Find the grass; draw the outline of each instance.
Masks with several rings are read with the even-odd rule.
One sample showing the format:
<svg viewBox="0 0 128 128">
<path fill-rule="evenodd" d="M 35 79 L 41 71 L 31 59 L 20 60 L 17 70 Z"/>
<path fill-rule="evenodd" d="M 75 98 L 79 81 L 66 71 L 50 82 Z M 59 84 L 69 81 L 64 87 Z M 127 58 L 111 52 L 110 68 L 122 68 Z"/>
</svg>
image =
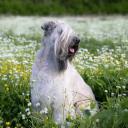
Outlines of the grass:
<svg viewBox="0 0 128 128">
<path fill-rule="evenodd" d="M 48 1 L 34 0 L 25 0 L 27 1 L 21 0 L 2 0 L 4 1 L 0 1 L 0 13 L 3 14 L 10 14 L 19 15 L 17 14 L 24 15 L 63 15 L 76 15 L 84 14 L 82 15 L 89 14 L 126 14 L 128 13 L 127 8 L 128 4 L 127 0 L 116 0 L 112 1 L 104 0 L 105 1 L 96 0 L 88 1 L 90 0 L 83 1 L 85 0 L 79 0 L 79 2 L 76 0 L 65 1 L 61 0 L 57 0 L 53 1 L 49 0 Z"/>
<path fill-rule="evenodd" d="M 103 39 L 105 38 L 99 40 L 93 37 L 88 38 L 82 37 L 81 43 L 81 47 L 74 61 L 73 62 L 77 69 L 84 79 L 92 88 L 98 102 L 100 110 L 96 115 L 92 117 L 88 116 L 81 118 L 73 119 L 69 116 L 67 118 L 67 122 L 70 122 L 70 128 L 128 128 L 128 78 L 128 56 L 127 58 L 128 50 L 128 43 L 127 39 L 123 40 L 120 38 L 115 40 L 111 38 Z M 33 34 L 25 35 L 26 34 L 19 35 L 13 32 L 13 29 L 4 32 L 3 30 L 0 34 L 0 82 L 0 128 L 59 128 L 59 126 L 53 121 L 51 112 L 48 114 L 44 112 L 43 116 L 39 113 L 32 112 L 30 97 L 30 81 L 31 67 L 33 63 L 34 57 L 37 50 L 40 46 L 41 35 L 36 33 L 34 34 L 37 36 L 33 36 Z M 111 26 L 107 25 L 106 28 Z"/>
</svg>

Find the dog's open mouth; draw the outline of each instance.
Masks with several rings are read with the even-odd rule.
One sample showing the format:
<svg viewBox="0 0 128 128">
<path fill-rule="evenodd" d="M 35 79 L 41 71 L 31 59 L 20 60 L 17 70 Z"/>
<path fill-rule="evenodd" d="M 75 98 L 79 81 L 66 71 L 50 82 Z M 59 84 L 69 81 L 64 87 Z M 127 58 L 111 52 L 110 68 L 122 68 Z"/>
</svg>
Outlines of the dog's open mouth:
<svg viewBox="0 0 128 128">
<path fill-rule="evenodd" d="M 73 55 L 77 52 L 78 48 L 78 45 L 73 45 L 75 46 L 69 46 L 68 53 L 69 55 Z"/>
</svg>

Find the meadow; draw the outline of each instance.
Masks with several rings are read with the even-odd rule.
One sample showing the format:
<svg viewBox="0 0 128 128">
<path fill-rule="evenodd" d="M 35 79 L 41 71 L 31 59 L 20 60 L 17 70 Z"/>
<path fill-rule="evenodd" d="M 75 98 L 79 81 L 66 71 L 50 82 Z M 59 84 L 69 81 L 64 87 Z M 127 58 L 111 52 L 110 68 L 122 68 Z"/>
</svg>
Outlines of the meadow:
<svg viewBox="0 0 128 128">
<path fill-rule="evenodd" d="M 73 119 L 69 116 L 67 118 L 67 122 L 70 122 L 70 128 L 128 128 L 128 16 L 110 16 L 106 17 L 102 16 L 96 17 L 89 16 L 85 17 L 30 17 L 11 16 L 7 17 L 1 16 L 0 19 L 0 128 L 60 128 L 52 119 L 52 114 L 48 114 L 44 109 L 42 118 L 41 113 L 33 113 L 32 111 L 30 97 L 30 81 L 31 69 L 34 59 L 35 55 L 37 51 L 41 45 L 41 41 L 43 34 L 40 26 L 47 20 L 63 20 L 72 26 L 79 35 L 81 40 L 80 48 L 73 62 L 74 65 L 82 76 L 85 81 L 91 86 L 98 102 L 99 106 L 99 111 L 95 116 L 91 117 L 89 114 L 82 118 Z"/>
</svg>

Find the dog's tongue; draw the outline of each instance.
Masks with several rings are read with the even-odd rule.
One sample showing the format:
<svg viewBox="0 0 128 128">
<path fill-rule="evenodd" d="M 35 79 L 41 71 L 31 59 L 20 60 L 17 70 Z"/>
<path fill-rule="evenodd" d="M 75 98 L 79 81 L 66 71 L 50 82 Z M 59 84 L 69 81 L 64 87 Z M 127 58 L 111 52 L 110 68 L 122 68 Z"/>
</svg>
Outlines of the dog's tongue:
<svg viewBox="0 0 128 128">
<path fill-rule="evenodd" d="M 69 50 L 72 54 L 73 53 L 75 52 L 74 48 L 70 48 Z"/>
</svg>

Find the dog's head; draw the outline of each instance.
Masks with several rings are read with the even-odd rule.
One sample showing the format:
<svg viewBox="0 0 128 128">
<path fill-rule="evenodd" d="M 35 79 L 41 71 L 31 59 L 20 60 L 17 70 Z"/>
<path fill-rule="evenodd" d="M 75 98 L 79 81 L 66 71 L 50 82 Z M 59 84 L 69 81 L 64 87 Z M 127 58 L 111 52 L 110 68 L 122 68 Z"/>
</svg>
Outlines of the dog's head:
<svg viewBox="0 0 128 128">
<path fill-rule="evenodd" d="M 76 53 L 78 49 L 80 40 L 78 37 L 69 25 L 66 24 L 61 22 L 55 22 L 51 21 L 46 23 L 42 26 L 42 28 L 44 31 L 44 41 L 45 45 L 44 43 L 45 47 L 46 45 L 52 47 L 54 51 L 55 56 L 57 59 L 59 63 L 60 61 L 61 65 L 63 64 L 61 62 L 64 62 L 68 60 L 71 61 L 74 56 Z"/>
</svg>

